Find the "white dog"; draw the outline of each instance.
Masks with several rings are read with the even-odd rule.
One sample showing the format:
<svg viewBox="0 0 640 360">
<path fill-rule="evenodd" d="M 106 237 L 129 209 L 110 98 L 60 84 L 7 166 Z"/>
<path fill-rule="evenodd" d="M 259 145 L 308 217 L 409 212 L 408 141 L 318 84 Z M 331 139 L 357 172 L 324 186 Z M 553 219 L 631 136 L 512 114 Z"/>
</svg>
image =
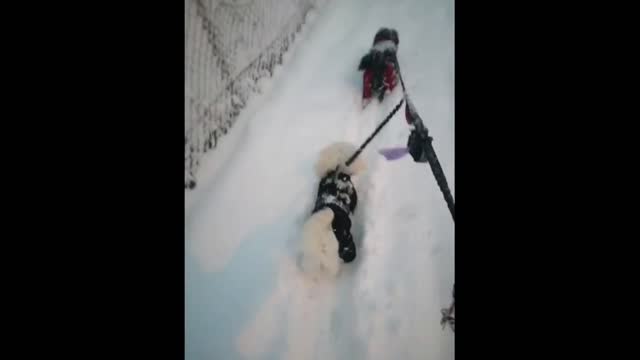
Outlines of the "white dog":
<svg viewBox="0 0 640 360">
<path fill-rule="evenodd" d="M 357 205 L 357 195 L 351 177 L 362 174 L 366 167 L 365 161 L 359 156 L 352 164 L 346 166 L 346 161 L 358 150 L 354 145 L 344 142 L 336 142 L 323 149 L 315 166 L 316 174 L 320 179 L 318 193 L 312 215 L 308 218 L 303 227 L 302 236 L 302 253 L 303 257 L 302 266 L 304 271 L 310 273 L 320 273 L 325 272 L 334 276 L 338 274 L 342 262 L 350 262 L 354 260 L 356 255 L 356 250 L 350 230 L 351 226 L 351 217 Z"/>
</svg>

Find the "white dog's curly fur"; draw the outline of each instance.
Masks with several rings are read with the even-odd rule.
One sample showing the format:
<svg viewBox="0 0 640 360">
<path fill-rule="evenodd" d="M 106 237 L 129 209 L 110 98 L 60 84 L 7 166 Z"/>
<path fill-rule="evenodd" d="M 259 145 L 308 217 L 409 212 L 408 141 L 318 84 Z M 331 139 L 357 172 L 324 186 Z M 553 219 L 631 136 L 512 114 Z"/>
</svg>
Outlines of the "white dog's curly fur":
<svg viewBox="0 0 640 360">
<path fill-rule="evenodd" d="M 357 151 L 357 147 L 350 143 L 346 142 L 335 142 L 323 149 L 320 153 L 320 155 L 315 167 L 316 175 L 320 178 L 324 177 L 329 172 L 335 169 L 338 165 L 341 165 L 341 171 L 353 176 L 363 173 L 366 169 L 366 164 L 362 156 L 357 157 L 355 161 L 348 167 L 345 164 L 348 159 Z"/>
<path fill-rule="evenodd" d="M 302 235 L 302 267 L 305 272 L 316 274 L 324 272 L 334 276 L 338 274 L 342 261 L 338 254 L 338 243 L 331 226 L 334 216 L 333 210 L 326 208 L 311 215 L 304 224 Z M 345 163 L 358 149 L 352 144 L 345 142 L 335 142 L 322 150 L 315 166 L 316 175 L 321 178 L 340 165 L 340 171 L 352 176 L 359 175 L 366 170 L 366 162 L 360 155 L 348 168 Z"/>
<path fill-rule="evenodd" d="M 315 213 L 305 222 L 302 233 L 303 258 L 302 267 L 305 272 L 316 274 L 325 271 L 334 276 L 339 272 L 341 259 L 338 256 L 338 242 L 331 228 L 331 223 L 334 217 L 333 210 L 326 208 Z"/>
</svg>

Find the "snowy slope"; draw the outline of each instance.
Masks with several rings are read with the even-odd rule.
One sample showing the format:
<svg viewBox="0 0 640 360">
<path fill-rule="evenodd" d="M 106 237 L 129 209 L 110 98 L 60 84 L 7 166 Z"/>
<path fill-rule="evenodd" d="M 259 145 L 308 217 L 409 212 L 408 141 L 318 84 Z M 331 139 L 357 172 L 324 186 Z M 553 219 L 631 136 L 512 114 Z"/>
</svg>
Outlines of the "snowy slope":
<svg viewBox="0 0 640 360">
<path fill-rule="evenodd" d="M 369 164 L 368 173 L 355 181 L 360 199 L 353 231 L 360 250 L 356 262 L 345 266 L 336 281 L 315 283 L 302 276 L 296 266 L 300 228 L 311 209 L 317 185 L 312 166 L 321 148 L 334 141 L 345 140 L 360 144 L 402 97 L 399 88 L 381 104 L 373 103 L 363 110 L 360 105 L 361 75 L 356 69 L 360 57 L 368 50 L 375 32 L 382 26 L 395 27 L 400 34 L 399 60 L 408 90 L 417 109 L 434 139 L 434 145 L 454 195 L 453 32 L 453 2 L 420 0 L 357 0 L 332 2 L 316 14 L 270 84 L 265 84 L 264 94 L 252 100 L 239 119 L 230 141 L 239 144 L 225 154 L 224 145 L 204 160 L 200 186 L 186 202 L 186 359 L 453 359 L 453 333 L 440 327 L 440 309 L 449 305 L 453 274 L 454 224 L 428 165 L 413 163 L 410 157 L 388 163 L 375 152 L 378 148 L 405 144 L 409 130 L 402 114 L 397 114 L 363 153 Z M 227 158 L 220 169 L 219 156 Z M 215 176 L 203 176 L 215 169 Z"/>
</svg>

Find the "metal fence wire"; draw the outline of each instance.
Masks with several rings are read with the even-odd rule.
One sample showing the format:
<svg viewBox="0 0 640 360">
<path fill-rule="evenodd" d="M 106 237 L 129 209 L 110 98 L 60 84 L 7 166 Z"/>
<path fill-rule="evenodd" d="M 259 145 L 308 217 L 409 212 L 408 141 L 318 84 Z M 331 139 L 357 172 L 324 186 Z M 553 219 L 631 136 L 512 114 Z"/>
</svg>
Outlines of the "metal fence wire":
<svg viewBox="0 0 640 360">
<path fill-rule="evenodd" d="M 221 137 L 227 134 L 233 126 L 237 116 L 251 95 L 258 91 L 257 83 L 260 78 L 272 76 L 275 66 L 282 63 L 283 54 L 288 50 L 300 29 L 309 10 L 326 2 L 322 0 L 185 0 L 185 188 L 191 189 L 196 186 L 196 175 L 203 154 L 216 148 Z"/>
</svg>

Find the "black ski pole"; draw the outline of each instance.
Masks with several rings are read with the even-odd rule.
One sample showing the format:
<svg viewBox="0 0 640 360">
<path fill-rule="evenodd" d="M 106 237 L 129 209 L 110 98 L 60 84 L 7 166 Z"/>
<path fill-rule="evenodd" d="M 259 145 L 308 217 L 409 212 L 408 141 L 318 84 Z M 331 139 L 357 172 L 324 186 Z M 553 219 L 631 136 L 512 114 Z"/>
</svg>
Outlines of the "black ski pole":
<svg viewBox="0 0 640 360">
<path fill-rule="evenodd" d="M 408 145 L 412 156 L 416 162 L 428 162 L 449 209 L 453 219 L 455 222 L 455 211 L 454 200 L 448 185 L 447 181 L 432 144 L 433 139 L 429 134 L 420 117 L 408 97 L 406 97 L 406 102 L 405 113 L 408 123 L 414 126 Z"/>
</svg>

